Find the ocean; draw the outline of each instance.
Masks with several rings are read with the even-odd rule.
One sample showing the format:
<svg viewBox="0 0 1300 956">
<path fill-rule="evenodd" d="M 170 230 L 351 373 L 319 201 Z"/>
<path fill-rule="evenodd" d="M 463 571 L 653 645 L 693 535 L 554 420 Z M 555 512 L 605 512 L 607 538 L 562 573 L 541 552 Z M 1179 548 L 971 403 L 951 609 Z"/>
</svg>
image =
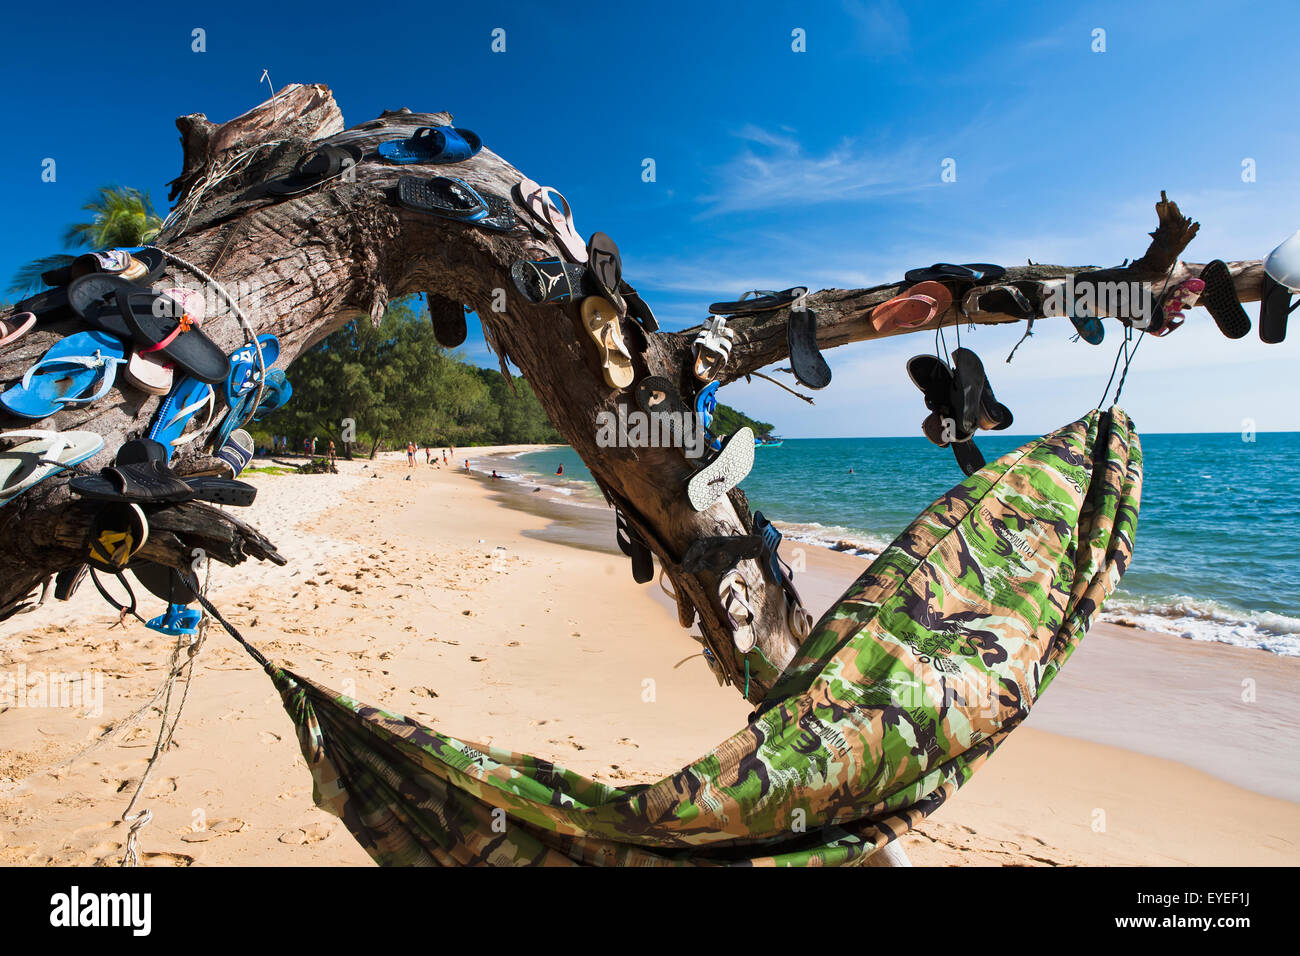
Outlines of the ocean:
<svg viewBox="0 0 1300 956">
<path fill-rule="evenodd" d="M 1216 641 L 1300 657 L 1300 451 L 1300 433 L 1260 433 L 1250 442 L 1235 434 L 1142 435 L 1145 463 L 1144 490 L 1133 565 L 1106 608 L 1102 619 L 1124 619 L 1146 629 L 1198 640 Z M 787 538 L 871 555 L 880 551 L 922 509 L 963 477 L 950 453 L 921 438 L 787 439 L 781 447 L 757 448 L 755 468 L 741 486 L 753 507 L 778 523 Z M 523 474 L 505 476 L 547 484 L 583 500 L 600 499 L 580 458 L 568 447 L 521 455 L 515 461 Z M 976 440 L 989 461 L 1020 446 L 1032 436 L 982 435 Z M 553 475 L 561 463 L 566 471 L 563 480 Z"/>
</svg>

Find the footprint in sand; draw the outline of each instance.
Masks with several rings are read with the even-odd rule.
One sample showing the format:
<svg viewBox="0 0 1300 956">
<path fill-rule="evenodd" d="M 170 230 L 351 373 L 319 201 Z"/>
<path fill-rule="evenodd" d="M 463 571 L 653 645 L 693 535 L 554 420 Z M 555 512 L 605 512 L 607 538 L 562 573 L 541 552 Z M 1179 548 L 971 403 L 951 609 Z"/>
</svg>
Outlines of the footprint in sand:
<svg viewBox="0 0 1300 956">
<path fill-rule="evenodd" d="M 567 740 L 552 739 L 547 742 L 560 746 L 567 745 L 579 751 L 586 750 L 585 746 L 576 741 L 571 735 Z"/>
<path fill-rule="evenodd" d="M 278 838 L 279 842 L 289 845 L 309 845 L 328 839 L 331 835 L 331 830 L 328 825 L 321 823 L 315 823 L 305 827 L 287 831 Z"/>
</svg>

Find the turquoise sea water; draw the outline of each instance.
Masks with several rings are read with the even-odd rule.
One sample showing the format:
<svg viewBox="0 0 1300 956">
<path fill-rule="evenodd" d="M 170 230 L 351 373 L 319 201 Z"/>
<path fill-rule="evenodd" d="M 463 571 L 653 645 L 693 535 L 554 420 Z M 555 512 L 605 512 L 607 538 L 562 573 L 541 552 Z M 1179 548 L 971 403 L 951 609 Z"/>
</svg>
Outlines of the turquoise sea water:
<svg viewBox="0 0 1300 956">
<path fill-rule="evenodd" d="M 1266 433 L 1249 443 L 1238 434 L 1143 435 L 1145 481 L 1134 563 L 1107 609 L 1108 616 L 1129 618 L 1144 627 L 1198 639 L 1216 640 L 1300 656 L 1300 433 Z M 787 439 L 781 447 L 757 448 L 755 468 L 741 485 L 752 505 L 778 522 L 788 538 L 872 553 L 884 547 L 919 511 L 963 477 L 950 453 L 920 438 L 871 438 L 867 439 Z M 514 461 L 522 471 L 556 482 L 554 471 L 563 463 L 567 488 L 579 491 L 591 476 L 569 447 L 524 455 Z M 989 461 L 1023 444 L 1029 437 L 981 436 L 977 441 Z"/>
</svg>

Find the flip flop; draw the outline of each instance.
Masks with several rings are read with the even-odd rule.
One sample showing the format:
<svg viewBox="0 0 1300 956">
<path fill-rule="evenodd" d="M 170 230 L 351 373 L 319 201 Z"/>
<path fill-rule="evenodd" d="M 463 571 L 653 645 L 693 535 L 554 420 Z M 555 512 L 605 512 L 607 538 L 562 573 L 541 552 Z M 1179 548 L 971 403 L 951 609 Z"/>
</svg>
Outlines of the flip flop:
<svg viewBox="0 0 1300 956">
<path fill-rule="evenodd" d="M 146 353 L 134 348 L 123 373 L 126 380 L 135 387 L 150 394 L 166 395 L 174 385 L 174 366 L 158 352 Z M 202 295 L 195 290 L 175 289 L 165 289 L 163 294 L 174 300 L 192 323 L 200 324 L 204 316 L 204 303 Z"/>
<path fill-rule="evenodd" d="M 224 395 L 227 405 L 234 405 L 239 397 L 255 390 L 264 370 L 268 372 L 278 359 L 281 351 L 278 339 L 274 334 L 266 333 L 256 337 L 255 343 L 247 343 L 229 355 L 230 372 L 224 383 Z M 258 355 L 259 348 L 261 354 L 260 363 Z"/>
<path fill-rule="evenodd" d="M 515 228 L 516 220 L 511 203 L 502 197 L 480 191 L 463 180 L 452 177 L 425 177 L 403 176 L 398 180 L 398 202 L 404 207 L 452 220 L 466 222 L 496 231 L 507 232 Z"/>
<path fill-rule="evenodd" d="M 127 362 L 122 340 L 98 331 L 87 331 L 70 336 L 55 343 L 38 362 L 28 368 L 21 381 L 0 394 L 0 405 L 8 412 L 22 418 L 43 419 L 71 404 L 90 404 L 104 397 L 114 385 L 119 367 Z"/>
<path fill-rule="evenodd" d="M 794 287 L 780 292 L 765 290 L 757 290 L 744 293 L 738 301 L 712 303 L 708 308 L 709 313 L 717 315 L 728 315 L 758 313 L 788 307 L 807 294 L 807 287 Z"/>
<path fill-rule="evenodd" d="M 378 144 L 377 151 L 381 158 L 393 164 L 451 164 L 466 161 L 478 153 L 483 145 L 480 137 L 468 129 L 448 127 L 421 127 L 408 139 L 384 141 Z"/>
<path fill-rule="evenodd" d="M 785 583 L 793 578 L 793 573 L 789 566 L 780 558 L 779 548 L 783 535 L 761 512 L 755 511 L 752 516 L 753 522 L 752 527 L 755 534 L 759 536 L 762 545 L 760 564 L 767 573 L 773 584 L 784 587 Z"/>
<path fill-rule="evenodd" d="M 35 326 L 37 319 L 36 314 L 29 312 L 18 312 L 8 319 L 0 319 L 0 346 L 11 344 L 19 339 Z"/>
<path fill-rule="evenodd" d="M 30 439 L 0 452 L 0 507 L 46 479 L 85 461 L 97 454 L 103 446 L 103 438 L 96 433 L 81 431 L 60 432 L 34 430 L 16 430 L 0 433 L 0 440 Z"/>
<path fill-rule="evenodd" d="M 215 414 L 215 391 L 212 385 L 192 376 L 179 381 L 159 407 L 147 437 L 163 446 L 167 451 L 165 461 L 169 461 L 178 448 L 193 441 L 209 427 Z M 203 424 L 187 432 L 187 427 L 201 410 L 207 410 Z"/>
<path fill-rule="evenodd" d="M 1173 289 L 1166 292 L 1155 309 L 1146 329 L 1148 333 L 1157 337 L 1163 337 L 1182 326 L 1185 320 L 1184 311 L 1194 306 L 1205 287 L 1205 282 L 1198 278 L 1188 278 Z M 1135 321 L 1134 328 L 1142 328 Z"/>
<path fill-rule="evenodd" d="M 908 360 L 907 367 L 909 378 L 923 394 L 927 408 L 935 412 L 943 412 L 949 408 L 953 386 L 952 370 L 945 362 L 933 355 L 924 354 L 915 356 Z"/>
<path fill-rule="evenodd" d="M 466 311 L 462 304 L 456 301 L 432 294 L 426 294 L 426 300 L 436 341 L 445 348 L 455 348 L 466 342 L 467 336 Z"/>
<path fill-rule="evenodd" d="M 143 248 L 137 251 L 115 249 L 83 254 L 74 258 L 64 266 L 42 273 L 41 280 L 51 286 L 65 286 L 78 277 L 93 274 L 111 274 L 132 282 L 147 284 L 153 281 L 161 274 L 165 259 L 157 249 Z"/>
<path fill-rule="evenodd" d="M 621 316 L 627 313 L 627 303 L 621 293 L 622 279 L 622 263 L 618 247 L 610 237 L 602 232 L 597 232 L 592 235 L 587 244 L 588 261 L 588 272 L 600 290 L 600 294 L 614 305 Z"/>
<path fill-rule="evenodd" d="M 876 306 L 871 313 L 871 321 L 877 332 L 886 333 L 902 328 L 909 329 L 920 327 L 946 312 L 952 303 L 952 296 L 948 289 L 939 282 L 930 280 L 915 285 L 902 294 Z"/>
<path fill-rule="evenodd" d="M 985 466 L 986 462 L 984 457 L 972 440 L 954 442 L 951 446 L 956 460 L 964 475 L 968 478 Z"/>
<path fill-rule="evenodd" d="M 574 263 L 585 264 L 588 260 L 587 249 L 576 230 L 570 205 L 563 195 L 551 187 L 544 187 L 529 179 L 523 179 L 514 187 L 517 192 L 517 199 L 533 220 L 544 228 L 558 243 L 563 254 Z"/>
<path fill-rule="evenodd" d="M 107 504 L 92 517 L 90 529 L 90 546 L 87 560 L 92 568 L 116 573 L 124 569 L 131 558 L 144 546 L 148 538 L 148 523 L 143 511 L 137 504 L 125 502 L 113 502 Z"/>
<path fill-rule="evenodd" d="M 598 348 L 603 377 L 610 387 L 621 390 L 631 385 L 634 379 L 634 370 L 631 358 L 621 333 L 619 314 L 612 304 L 599 296 L 590 296 L 582 300 L 581 311 L 583 326 Z"/>
<path fill-rule="evenodd" d="M 1266 273 L 1263 278 L 1263 283 L 1259 316 L 1259 336 L 1261 341 L 1267 344 L 1279 344 L 1285 339 L 1288 316 L 1300 305 L 1300 301 L 1294 304 L 1291 303 L 1292 290 Z"/>
<path fill-rule="evenodd" d="M 115 297 L 122 315 L 142 353 L 161 352 L 178 369 L 209 384 L 222 383 L 230 374 L 230 362 L 226 354 L 183 313 L 178 318 L 173 314 L 177 311 L 175 301 L 164 295 L 148 292 L 119 292 Z"/>
<path fill-rule="evenodd" d="M 55 599 L 62 601 L 68 601 L 76 592 L 89 570 L 89 565 L 81 564 L 71 568 L 66 568 L 58 572 L 55 579 Z"/>
<path fill-rule="evenodd" d="M 930 267 L 910 270 L 905 273 L 905 282 L 910 283 L 920 283 L 928 281 L 973 281 L 983 283 L 995 282 L 1005 276 L 1006 269 L 996 264 L 974 263 L 959 265 L 947 263 L 936 263 Z"/>
<path fill-rule="evenodd" d="M 626 280 L 622 280 L 619 287 L 619 291 L 626 301 L 628 313 L 640 324 L 645 331 L 655 332 L 660 328 L 657 320 L 649 306 L 634 288 L 629 285 Z"/>
<path fill-rule="evenodd" d="M 983 365 L 977 354 L 966 348 L 957 348 L 952 351 L 953 373 L 953 386 L 951 406 L 958 431 L 962 434 L 972 435 L 979 426 L 983 395 L 987 382 Z"/>
<path fill-rule="evenodd" d="M 792 370 L 797 380 L 806 387 L 813 389 L 823 389 L 831 383 L 832 372 L 818 348 L 817 339 L 817 317 L 812 309 L 791 310 L 787 321 L 787 341 Z"/>
<path fill-rule="evenodd" d="M 363 152 L 359 146 L 349 144 L 341 146 L 325 145 L 301 157 L 297 162 L 293 173 L 280 179 L 266 183 L 266 193 L 278 196 L 289 196 L 302 193 L 324 183 L 345 175 L 362 161 Z"/>
<path fill-rule="evenodd" d="M 622 512 L 616 509 L 616 538 L 620 548 L 632 561 L 633 579 L 641 585 L 654 579 L 654 567 L 652 553 L 640 533 L 628 523 Z"/>
<path fill-rule="evenodd" d="M 535 261 L 521 260 L 514 263 L 511 268 L 511 276 L 516 288 L 527 301 L 536 304 L 563 302 L 587 297 L 596 294 L 595 282 L 589 279 L 585 266 L 567 263 L 556 257 Z"/>
<path fill-rule="evenodd" d="M 718 382 L 714 381 L 709 383 L 697 393 L 695 401 L 695 410 L 699 427 L 703 432 L 706 444 L 709 449 L 716 452 L 721 450 L 722 444 L 721 440 L 710 432 L 717 403 Z"/>
<path fill-rule="evenodd" d="M 1039 318 L 1039 310 L 1035 308 L 1023 290 L 1014 284 L 1002 284 L 990 287 L 977 287 L 971 290 L 961 302 L 961 311 L 968 316 L 1007 315 L 1016 320 L 1026 320 Z"/>
<path fill-rule="evenodd" d="M 745 654 L 753 650 L 756 640 L 752 624 L 755 616 L 754 611 L 749 599 L 749 588 L 746 580 L 739 570 L 733 569 L 724 574 L 718 585 L 718 595 L 732 633 L 733 641 L 738 651 Z"/>
<path fill-rule="evenodd" d="M 683 570 L 692 574 L 706 573 L 723 574 L 732 568 L 741 560 L 756 558 L 761 553 L 762 541 L 758 534 L 736 536 L 717 536 L 701 538 L 693 542 L 684 555 L 682 561 Z"/>
<path fill-rule="evenodd" d="M 754 434 L 751 428 L 743 426 L 725 440 L 722 449 L 716 457 L 690 478 L 687 488 L 688 499 L 695 511 L 704 511 L 721 499 L 748 475 L 753 465 L 755 451 Z"/>
<path fill-rule="evenodd" d="M 1206 265 L 1199 276 L 1206 283 L 1199 302 L 1211 315 L 1222 334 L 1231 339 L 1238 339 L 1247 335 L 1251 328 L 1251 320 L 1243 308 L 1237 295 L 1230 271 L 1224 261 L 1216 259 Z"/>
<path fill-rule="evenodd" d="M 635 398 L 639 407 L 648 415 L 666 415 L 674 439 L 685 449 L 685 437 L 682 433 L 682 427 L 689 412 L 678 391 L 671 381 L 666 378 L 657 376 L 646 376 L 638 382 L 635 391 Z"/>
<path fill-rule="evenodd" d="M 171 604 L 186 606 L 196 601 L 196 592 L 200 589 L 197 579 L 190 570 L 184 571 L 142 559 L 137 559 L 129 564 L 129 569 L 143 587 L 152 594 Z"/>
</svg>

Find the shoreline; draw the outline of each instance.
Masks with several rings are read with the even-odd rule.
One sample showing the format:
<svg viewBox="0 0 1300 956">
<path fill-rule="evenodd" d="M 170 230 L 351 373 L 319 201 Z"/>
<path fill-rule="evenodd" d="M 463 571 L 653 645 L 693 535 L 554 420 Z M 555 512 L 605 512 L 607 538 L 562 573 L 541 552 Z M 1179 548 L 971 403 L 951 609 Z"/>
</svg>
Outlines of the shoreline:
<svg viewBox="0 0 1300 956">
<path fill-rule="evenodd" d="M 408 467 L 395 455 L 370 462 L 340 462 L 341 475 L 251 475 L 260 495 L 245 518 L 268 534 L 291 563 L 282 568 L 254 562 L 213 569 L 213 602 L 267 657 L 325 685 L 462 738 L 531 753 L 601 781 L 626 783 L 655 780 L 709 751 L 743 724 L 751 708 L 733 688 L 721 689 L 659 588 L 636 585 L 614 539 L 611 510 L 580 507 L 452 468 Z M 1249 741 L 1250 765 L 1277 764 L 1264 739 L 1292 740 L 1300 720 L 1278 704 L 1279 684 L 1254 667 L 1259 703 L 1231 727 L 1215 716 L 1214 692 L 1236 695 L 1240 663 L 1214 688 L 1223 645 L 1204 645 L 1205 667 L 1159 635 L 1147 662 L 1110 654 L 1094 630 L 1041 704 L 970 783 L 901 842 L 917 865 L 1279 865 L 1300 863 L 1300 805 L 1217 780 L 1212 771 L 1138 753 L 1134 738 L 1155 726 L 1210 753 Z M 97 669 L 104 677 L 103 711 L 8 708 L 0 760 L 0 818 L 6 821 L 0 864 L 116 864 L 126 838 L 121 815 L 152 751 L 159 715 L 125 723 L 158 690 L 174 641 L 134 623 L 122 628 L 92 588 L 82 588 L 70 603 L 0 624 L 0 669 Z M 173 750 L 162 757 L 138 806 L 153 811 L 153 823 L 139 833 L 143 861 L 149 865 L 371 865 L 341 823 L 311 803 L 311 783 L 288 718 L 261 668 L 220 630 L 207 636 Z M 864 559 L 808 547 L 800 591 L 818 614 L 865 565 Z M 1120 747 L 1070 736 L 1072 719 L 1092 739 L 1105 717 L 1127 734 Z M 1206 718 L 1197 723 L 1179 716 L 1184 681 Z M 1154 694 L 1143 669 L 1149 664 L 1177 677 Z M 99 746 L 63 768 L 65 760 L 93 744 Z M 1109 642 L 1124 649 L 1131 633 Z"/>
</svg>

